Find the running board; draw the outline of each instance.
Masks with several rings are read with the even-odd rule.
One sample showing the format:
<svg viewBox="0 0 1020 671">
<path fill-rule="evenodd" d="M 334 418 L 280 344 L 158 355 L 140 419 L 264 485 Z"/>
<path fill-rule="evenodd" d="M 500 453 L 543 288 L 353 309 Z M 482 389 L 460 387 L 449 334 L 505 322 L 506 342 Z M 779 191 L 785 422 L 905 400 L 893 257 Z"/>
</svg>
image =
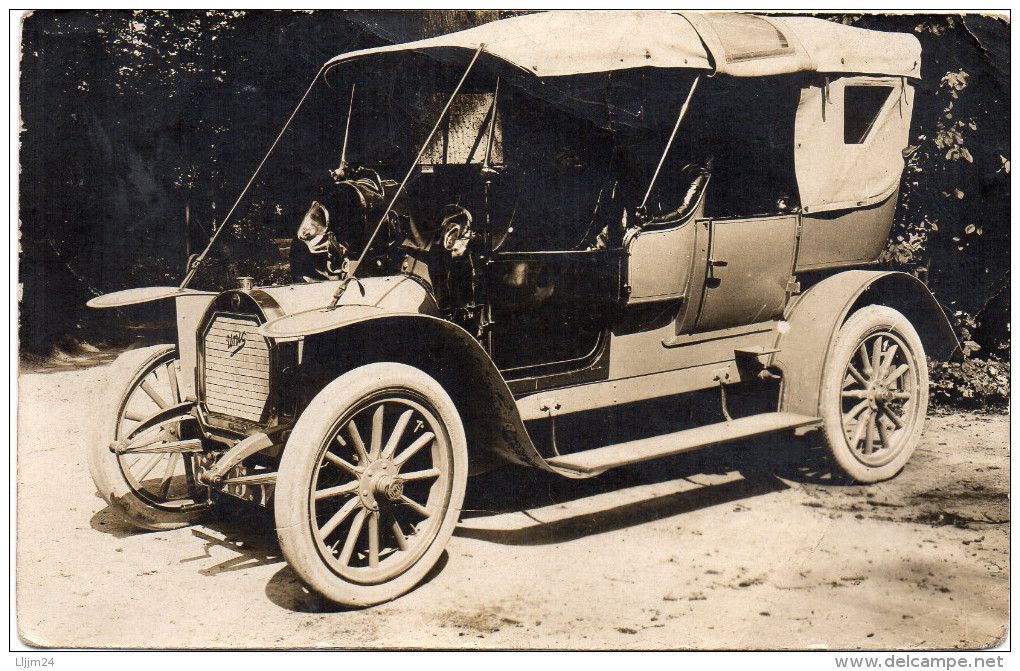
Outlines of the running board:
<svg viewBox="0 0 1020 671">
<path fill-rule="evenodd" d="M 791 413 L 776 412 L 751 416 L 677 432 L 559 456 L 546 460 L 549 465 L 557 469 L 573 471 L 587 476 L 596 475 L 613 468 L 672 455 L 698 448 L 748 437 L 813 425 L 820 422 L 820 418 Z"/>
</svg>

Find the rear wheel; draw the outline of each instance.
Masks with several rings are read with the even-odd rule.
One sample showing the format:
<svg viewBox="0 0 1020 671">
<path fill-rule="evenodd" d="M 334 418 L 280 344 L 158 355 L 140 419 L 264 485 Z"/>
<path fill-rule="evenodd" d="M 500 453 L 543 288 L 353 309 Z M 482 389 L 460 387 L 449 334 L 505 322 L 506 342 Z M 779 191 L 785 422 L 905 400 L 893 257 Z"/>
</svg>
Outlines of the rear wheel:
<svg viewBox="0 0 1020 671">
<path fill-rule="evenodd" d="M 191 407 L 181 401 L 179 386 L 181 371 L 174 345 L 161 345 L 129 351 L 121 355 L 109 370 L 106 407 L 101 416 L 100 434 L 89 449 L 89 468 L 99 493 L 109 505 L 134 526 L 151 530 L 173 529 L 193 523 L 204 509 L 208 492 L 196 479 L 197 454 L 202 450 L 195 419 L 189 412 Z"/>
<path fill-rule="evenodd" d="M 435 380 L 416 368 L 394 363 L 376 363 L 348 372 L 323 389 L 304 411 L 286 445 L 280 465 L 275 496 L 275 512 L 280 545 L 289 564 L 308 588 L 337 603 L 349 606 L 366 606 L 396 598 L 414 587 L 438 561 L 457 522 L 466 487 L 467 451 L 463 427 L 452 400 Z"/>
<path fill-rule="evenodd" d="M 928 390 L 928 374 L 923 346 L 915 329 L 901 313 L 887 306 L 871 305 L 863 308 L 852 315 L 841 328 L 833 345 L 823 378 L 821 411 L 825 437 L 833 459 L 845 474 L 862 483 L 878 482 L 894 476 L 904 467 L 919 443 L 927 410 Z"/>
</svg>

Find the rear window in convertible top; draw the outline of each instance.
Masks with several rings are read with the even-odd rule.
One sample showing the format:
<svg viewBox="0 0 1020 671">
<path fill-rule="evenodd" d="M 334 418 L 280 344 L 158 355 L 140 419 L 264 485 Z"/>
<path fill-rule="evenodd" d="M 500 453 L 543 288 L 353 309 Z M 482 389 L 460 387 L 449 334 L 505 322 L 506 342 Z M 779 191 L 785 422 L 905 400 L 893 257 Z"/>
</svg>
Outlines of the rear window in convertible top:
<svg viewBox="0 0 1020 671">
<path fill-rule="evenodd" d="M 786 36 L 771 23 L 760 17 L 743 14 L 706 14 L 705 18 L 709 21 L 718 36 L 725 51 L 727 62 L 732 63 L 749 60 L 779 56 L 793 53 L 794 50 Z"/>
</svg>

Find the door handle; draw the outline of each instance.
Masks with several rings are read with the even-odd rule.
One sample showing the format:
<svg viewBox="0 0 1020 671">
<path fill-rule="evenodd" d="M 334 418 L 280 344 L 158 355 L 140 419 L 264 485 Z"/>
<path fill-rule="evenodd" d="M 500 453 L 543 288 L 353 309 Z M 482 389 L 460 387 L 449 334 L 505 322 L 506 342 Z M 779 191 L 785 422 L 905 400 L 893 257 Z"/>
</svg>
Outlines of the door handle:
<svg viewBox="0 0 1020 671">
<path fill-rule="evenodd" d="M 712 258 L 708 258 L 708 268 L 707 279 L 713 281 L 718 282 L 720 278 L 716 278 L 714 274 L 714 269 L 717 267 L 724 267 L 728 265 L 728 262 L 723 260 Z"/>
</svg>

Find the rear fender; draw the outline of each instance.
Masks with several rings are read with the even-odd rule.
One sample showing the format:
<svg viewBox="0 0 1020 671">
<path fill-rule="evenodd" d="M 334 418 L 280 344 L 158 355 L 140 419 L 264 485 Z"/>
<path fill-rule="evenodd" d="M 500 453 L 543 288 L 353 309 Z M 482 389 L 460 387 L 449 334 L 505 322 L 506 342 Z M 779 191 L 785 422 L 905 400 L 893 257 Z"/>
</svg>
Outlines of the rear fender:
<svg viewBox="0 0 1020 671">
<path fill-rule="evenodd" d="M 430 315 L 381 315 L 367 318 L 331 331 L 310 335 L 305 338 L 301 367 L 309 395 L 315 393 L 343 372 L 368 363 L 379 361 L 399 362 L 418 368 L 436 379 L 450 395 L 459 410 L 467 434 L 473 472 L 482 471 L 500 461 L 560 472 L 544 462 L 528 435 L 513 397 L 497 367 L 475 338 L 456 324 Z"/>
<path fill-rule="evenodd" d="M 927 356 L 937 360 L 958 360 L 963 354 L 950 323 L 938 302 L 925 285 L 907 273 L 855 270 L 836 274 L 811 287 L 787 308 L 784 318 L 787 326 L 780 328 L 776 348 L 771 364 L 783 371 L 783 386 L 780 407 L 781 411 L 818 415 L 823 370 L 836 333 L 850 315 L 862 307 L 873 304 L 885 305 L 902 312 L 918 331 Z"/>
</svg>

